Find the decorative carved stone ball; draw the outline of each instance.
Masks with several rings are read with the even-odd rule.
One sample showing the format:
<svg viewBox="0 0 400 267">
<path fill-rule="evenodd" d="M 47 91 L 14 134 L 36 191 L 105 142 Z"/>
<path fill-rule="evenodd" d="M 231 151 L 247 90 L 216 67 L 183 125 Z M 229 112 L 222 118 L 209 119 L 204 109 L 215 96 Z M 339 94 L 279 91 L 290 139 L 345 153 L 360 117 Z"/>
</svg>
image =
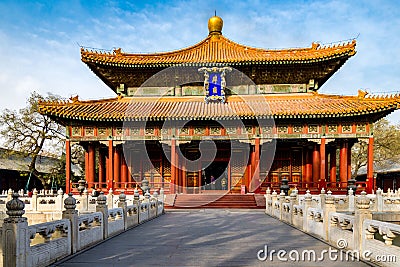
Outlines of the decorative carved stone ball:
<svg viewBox="0 0 400 267">
<path fill-rule="evenodd" d="M 120 195 L 119 196 L 119 201 L 122 202 L 126 202 L 126 194 L 125 196 L 124 191 L 121 191 Z"/>
<path fill-rule="evenodd" d="M 358 197 L 356 201 L 357 205 L 357 208 L 360 209 L 369 209 L 370 205 L 370 199 L 366 196 L 366 192 L 364 191 L 362 191 L 360 196 Z"/>
<path fill-rule="evenodd" d="M 64 201 L 64 206 L 66 210 L 74 210 L 76 207 L 76 199 L 74 198 L 72 193 L 69 193 L 67 198 Z"/>
<path fill-rule="evenodd" d="M 150 199 L 151 196 L 149 192 L 147 190 L 144 196 L 148 199 Z"/>
<path fill-rule="evenodd" d="M 305 200 L 307 200 L 311 201 L 312 199 L 312 195 L 311 195 L 309 190 L 307 190 L 305 196 L 304 195 Z"/>
<path fill-rule="evenodd" d="M 332 192 L 330 191 L 326 192 L 328 193 L 326 197 L 325 202 L 327 204 L 334 204 L 334 197 L 332 196 Z"/>
<path fill-rule="evenodd" d="M 156 190 L 153 194 L 154 199 L 155 198 L 158 198 L 158 194 Z"/>
<path fill-rule="evenodd" d="M 97 204 L 100 205 L 106 205 L 107 199 L 107 198 L 104 194 L 104 192 L 100 192 L 100 194 L 97 198 Z"/>
<path fill-rule="evenodd" d="M 7 212 L 6 210 L 7 215 L 8 215 L 13 218 L 20 217 L 25 213 L 24 209 L 25 205 L 24 202 L 19 199 L 19 194 L 17 193 L 13 193 L 12 195 L 12 199 L 6 203 Z"/>
<path fill-rule="evenodd" d="M 135 189 L 134 192 L 134 200 L 139 200 L 140 197 L 138 189 Z"/>
</svg>

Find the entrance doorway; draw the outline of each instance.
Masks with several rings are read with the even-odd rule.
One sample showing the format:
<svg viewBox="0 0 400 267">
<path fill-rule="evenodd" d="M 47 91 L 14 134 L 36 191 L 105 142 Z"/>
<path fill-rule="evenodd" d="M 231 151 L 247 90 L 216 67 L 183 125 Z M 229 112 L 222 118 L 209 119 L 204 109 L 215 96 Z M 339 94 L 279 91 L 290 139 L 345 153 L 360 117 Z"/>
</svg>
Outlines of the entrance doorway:
<svg viewBox="0 0 400 267">
<path fill-rule="evenodd" d="M 202 190 L 228 190 L 229 179 L 228 168 L 228 161 L 220 160 L 221 161 L 216 161 L 212 162 L 208 167 L 202 168 Z"/>
</svg>

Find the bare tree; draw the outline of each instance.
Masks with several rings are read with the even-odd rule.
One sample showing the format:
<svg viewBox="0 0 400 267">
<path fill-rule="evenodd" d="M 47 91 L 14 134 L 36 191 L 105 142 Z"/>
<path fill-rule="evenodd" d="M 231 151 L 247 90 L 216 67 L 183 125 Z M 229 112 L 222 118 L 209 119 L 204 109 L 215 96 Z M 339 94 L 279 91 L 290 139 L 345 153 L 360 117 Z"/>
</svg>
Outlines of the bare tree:
<svg viewBox="0 0 400 267">
<path fill-rule="evenodd" d="M 400 125 L 391 125 L 388 120 L 382 119 L 374 124 L 374 164 L 381 167 L 390 167 L 386 165 L 393 161 L 397 160 L 399 158 L 400 144 Z M 353 172 L 352 177 L 354 178 L 357 176 L 359 169 L 367 165 L 367 160 L 368 144 L 365 140 L 361 140 L 353 146 L 352 151 L 352 160 Z"/>
<path fill-rule="evenodd" d="M 39 100 L 54 101 L 61 98 L 53 95 L 43 97 L 34 91 L 27 100 L 27 106 L 18 111 L 6 109 L 0 114 L 0 124 L 1 128 L 0 133 L 4 139 L 4 146 L 13 151 L 18 151 L 25 157 L 30 157 L 30 162 L 28 167 L 30 172 L 40 180 L 45 187 L 46 185 L 46 178 L 41 175 L 37 169 L 36 162 L 39 155 L 45 151 L 54 154 L 59 154 L 62 150 L 63 144 L 65 137 L 65 132 L 64 127 L 52 120 L 48 117 L 39 113 L 38 110 L 38 104 Z"/>
</svg>

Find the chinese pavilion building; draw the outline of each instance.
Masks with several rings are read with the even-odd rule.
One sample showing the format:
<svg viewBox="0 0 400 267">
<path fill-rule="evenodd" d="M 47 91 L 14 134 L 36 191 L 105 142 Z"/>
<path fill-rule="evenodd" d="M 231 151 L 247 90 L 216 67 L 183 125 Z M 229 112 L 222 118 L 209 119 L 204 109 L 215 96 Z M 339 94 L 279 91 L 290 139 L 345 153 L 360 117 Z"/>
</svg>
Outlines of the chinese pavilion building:
<svg viewBox="0 0 400 267">
<path fill-rule="evenodd" d="M 313 43 L 311 47 L 303 48 L 274 50 L 254 48 L 233 42 L 222 35 L 223 20 L 215 15 L 208 21 L 209 35 L 202 41 L 190 47 L 170 52 L 147 54 L 124 53 L 120 48 L 108 53 L 81 48 L 81 60 L 107 85 L 117 94 L 115 98 L 90 101 L 82 101 L 76 97 L 64 102 L 40 102 L 40 111 L 66 126 L 67 135 L 66 146 L 67 164 L 66 168 L 67 192 L 72 191 L 70 154 L 72 142 L 79 142 L 86 150 L 85 177 L 89 188 L 97 188 L 129 191 L 136 187 L 136 183 L 146 178 L 154 189 L 162 187 L 169 193 L 200 193 L 215 190 L 224 190 L 232 193 L 239 192 L 244 187 L 250 192 L 263 192 L 269 187 L 279 189 L 282 178 L 287 178 L 292 187 L 296 186 L 300 190 L 319 190 L 323 187 L 333 191 L 345 190 L 351 175 L 351 147 L 362 138 L 368 142 L 368 161 L 366 181 L 362 185 L 370 193 L 373 189 L 373 123 L 398 108 L 400 100 L 398 96 L 373 97 L 362 91 L 355 96 L 326 95 L 318 93 L 318 89 L 355 53 L 356 41 L 329 46 Z M 211 150 L 215 151 L 211 161 L 201 159 Z"/>
</svg>

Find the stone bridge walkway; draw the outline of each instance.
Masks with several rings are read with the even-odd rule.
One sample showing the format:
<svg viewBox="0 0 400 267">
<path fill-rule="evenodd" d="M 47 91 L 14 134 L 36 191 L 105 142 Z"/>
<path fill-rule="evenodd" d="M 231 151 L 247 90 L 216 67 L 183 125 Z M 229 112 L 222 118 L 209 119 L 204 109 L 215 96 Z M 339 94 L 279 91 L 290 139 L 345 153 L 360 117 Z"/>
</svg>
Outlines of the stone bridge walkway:
<svg viewBox="0 0 400 267">
<path fill-rule="evenodd" d="M 344 261 L 331 261 L 328 254 L 325 254 L 325 260 L 316 262 L 304 261 L 295 262 L 290 260 L 286 253 L 287 262 L 279 261 L 275 252 L 272 263 L 270 260 L 260 261 L 257 256 L 258 252 L 268 246 L 268 251 L 285 249 L 288 253 L 292 250 L 297 250 L 301 254 L 305 250 L 315 250 L 318 258 L 322 250 L 329 249 L 328 245 L 294 228 L 266 215 L 260 210 L 215 210 L 171 211 L 162 216 L 128 231 L 84 252 L 55 265 L 56 266 L 190 266 L 322 266 L 369 266 L 362 262 Z M 265 257 L 262 252 L 259 257 Z"/>
</svg>

